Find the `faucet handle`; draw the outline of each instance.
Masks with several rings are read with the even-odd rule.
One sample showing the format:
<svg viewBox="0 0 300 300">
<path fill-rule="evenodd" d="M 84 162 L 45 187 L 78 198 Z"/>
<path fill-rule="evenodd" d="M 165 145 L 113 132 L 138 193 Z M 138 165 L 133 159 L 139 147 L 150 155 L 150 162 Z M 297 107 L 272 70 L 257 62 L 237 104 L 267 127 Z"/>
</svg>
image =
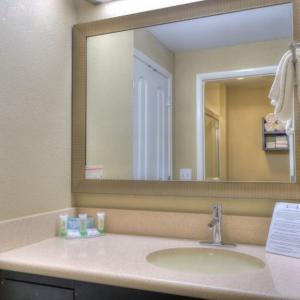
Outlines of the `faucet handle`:
<svg viewBox="0 0 300 300">
<path fill-rule="evenodd" d="M 218 220 L 215 218 L 213 218 L 211 222 L 208 223 L 208 228 L 211 230 L 213 230 L 214 226 L 218 223 Z"/>
<path fill-rule="evenodd" d="M 221 206 L 222 208 L 221 204 L 214 204 L 212 208 L 212 219 L 208 224 L 208 228 L 212 230 L 215 226 L 217 224 L 221 221 Z"/>
<path fill-rule="evenodd" d="M 222 217 L 222 205 L 220 204 L 213 204 L 212 209 L 212 219 L 208 224 L 208 228 L 213 231 L 213 237 L 212 241 L 202 241 L 199 243 L 203 244 L 217 246 L 235 246 L 231 244 L 224 244 L 222 240 L 222 223 L 221 225 Z"/>
</svg>

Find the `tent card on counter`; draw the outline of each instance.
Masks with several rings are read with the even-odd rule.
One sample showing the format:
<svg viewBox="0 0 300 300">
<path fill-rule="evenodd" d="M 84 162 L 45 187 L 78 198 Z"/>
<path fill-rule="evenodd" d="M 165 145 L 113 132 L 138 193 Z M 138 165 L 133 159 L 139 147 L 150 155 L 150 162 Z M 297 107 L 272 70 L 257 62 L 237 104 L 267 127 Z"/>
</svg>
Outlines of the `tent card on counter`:
<svg viewBox="0 0 300 300">
<path fill-rule="evenodd" d="M 282 255 L 300 258 L 300 204 L 290 203 L 281 203 L 276 203 L 274 210 L 271 224 L 270 228 L 266 247 L 266 251 L 269 252 Z"/>
</svg>

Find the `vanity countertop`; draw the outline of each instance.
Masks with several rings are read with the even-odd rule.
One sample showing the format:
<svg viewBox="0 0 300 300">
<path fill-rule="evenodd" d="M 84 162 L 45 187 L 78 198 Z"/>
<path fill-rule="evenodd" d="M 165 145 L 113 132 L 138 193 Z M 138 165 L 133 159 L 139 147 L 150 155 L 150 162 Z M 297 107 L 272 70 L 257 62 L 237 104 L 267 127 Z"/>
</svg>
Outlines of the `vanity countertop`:
<svg viewBox="0 0 300 300">
<path fill-rule="evenodd" d="M 229 250 L 250 254 L 263 260 L 266 266 L 262 269 L 246 273 L 219 275 L 213 275 L 177 272 L 164 269 L 152 265 L 146 261 L 146 256 L 151 252 L 167 248 L 186 247 L 201 247 L 197 241 L 126 235 L 108 234 L 99 238 L 80 240 L 66 240 L 58 238 L 53 238 L 37 243 L 5 252 L 0 254 L 0 269 L 90 282 L 182 295 L 201 298 L 214 299 L 278 299 L 283 300 L 300 299 L 300 259 L 292 258 L 265 253 L 264 248 L 260 246 L 240 245 Z"/>
</svg>

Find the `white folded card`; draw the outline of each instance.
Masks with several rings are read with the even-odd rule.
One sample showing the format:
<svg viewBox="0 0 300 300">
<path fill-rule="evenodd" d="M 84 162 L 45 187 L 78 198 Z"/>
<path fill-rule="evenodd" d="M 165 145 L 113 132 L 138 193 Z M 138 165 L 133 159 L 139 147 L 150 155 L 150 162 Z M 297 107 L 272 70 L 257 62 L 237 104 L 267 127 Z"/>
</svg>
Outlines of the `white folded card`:
<svg viewBox="0 0 300 300">
<path fill-rule="evenodd" d="M 280 203 L 276 203 L 273 214 L 271 225 L 269 231 L 267 243 L 266 247 L 266 251 L 269 252 L 288 256 L 300 258 L 300 204 L 278 202 Z"/>
</svg>

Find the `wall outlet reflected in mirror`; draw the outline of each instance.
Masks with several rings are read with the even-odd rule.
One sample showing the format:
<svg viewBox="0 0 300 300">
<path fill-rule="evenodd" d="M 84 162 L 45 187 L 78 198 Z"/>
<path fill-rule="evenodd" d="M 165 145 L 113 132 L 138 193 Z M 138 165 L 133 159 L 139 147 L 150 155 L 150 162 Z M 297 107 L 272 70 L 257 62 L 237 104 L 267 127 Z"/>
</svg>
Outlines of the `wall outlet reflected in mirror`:
<svg viewBox="0 0 300 300">
<path fill-rule="evenodd" d="M 191 181 L 192 179 L 192 169 L 186 168 L 181 168 L 180 171 L 180 180 L 183 181 Z"/>
</svg>

